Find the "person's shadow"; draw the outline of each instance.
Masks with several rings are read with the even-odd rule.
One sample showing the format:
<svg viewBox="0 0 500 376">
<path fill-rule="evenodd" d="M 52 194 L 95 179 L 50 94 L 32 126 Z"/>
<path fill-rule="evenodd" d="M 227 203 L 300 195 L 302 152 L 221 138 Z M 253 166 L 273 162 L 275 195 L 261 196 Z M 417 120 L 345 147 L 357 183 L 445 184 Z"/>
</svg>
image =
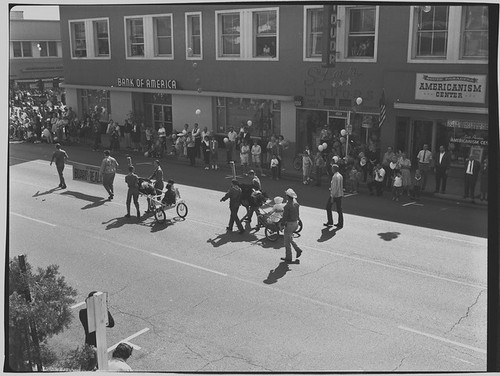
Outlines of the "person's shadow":
<svg viewBox="0 0 500 376">
<path fill-rule="evenodd" d="M 54 187 L 56 188 L 53 188 L 44 192 L 37 191 L 32 197 L 37 197 L 50 194 L 58 190 L 59 190 L 63 189 L 59 187 Z"/>
<path fill-rule="evenodd" d="M 113 218 L 106 222 L 102 222 L 102 224 L 106 224 L 106 230 L 109 230 L 118 228 L 128 223 L 133 223 L 138 221 L 137 217 L 133 217 L 127 218 L 123 216 L 121 217 Z"/>
<path fill-rule="evenodd" d="M 84 210 L 94 208 L 102 205 L 106 202 L 111 201 L 102 197 L 88 195 L 80 192 L 72 191 L 66 191 L 60 194 L 65 195 L 67 195 L 75 197 L 75 198 L 91 202 L 80 209 Z"/>
<path fill-rule="evenodd" d="M 337 230 L 336 228 L 326 227 L 321 230 L 321 235 L 317 242 L 324 242 L 332 238 L 336 235 Z"/>
<path fill-rule="evenodd" d="M 266 284 L 272 284 L 276 283 L 279 279 L 285 276 L 288 271 L 290 271 L 289 265 L 287 262 L 283 261 L 273 270 L 270 271 L 268 277 L 267 275 L 267 279 L 263 281 Z"/>
<path fill-rule="evenodd" d="M 398 232 L 388 232 L 384 233 L 379 233 L 380 238 L 386 241 L 390 241 L 397 238 L 401 234 Z"/>
<path fill-rule="evenodd" d="M 248 241 L 252 242 L 257 240 L 257 237 L 252 233 L 246 232 L 242 234 L 238 234 L 237 232 L 228 232 L 219 234 L 214 238 L 209 238 L 206 242 L 212 244 L 213 247 L 219 247 L 229 242 L 239 242 Z"/>
</svg>

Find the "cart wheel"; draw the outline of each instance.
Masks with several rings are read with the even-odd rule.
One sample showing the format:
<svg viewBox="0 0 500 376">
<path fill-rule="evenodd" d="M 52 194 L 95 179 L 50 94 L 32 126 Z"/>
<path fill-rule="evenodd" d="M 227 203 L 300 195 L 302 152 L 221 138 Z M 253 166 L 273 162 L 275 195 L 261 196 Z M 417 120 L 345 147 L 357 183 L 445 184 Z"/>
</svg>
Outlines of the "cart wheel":
<svg viewBox="0 0 500 376">
<path fill-rule="evenodd" d="M 299 218 L 298 222 L 298 226 L 296 230 L 296 231 L 293 232 L 297 234 L 301 232 L 303 228 L 303 224 L 301 220 Z"/>
<path fill-rule="evenodd" d="M 150 211 L 155 211 L 156 207 L 155 202 L 154 204 L 153 200 L 149 199 L 151 200 L 148 200 L 148 207 Z"/>
<path fill-rule="evenodd" d="M 266 226 L 265 231 L 265 235 L 268 240 L 273 242 L 277 240 L 279 235 L 279 232 L 275 229 L 272 228 L 268 226 Z"/>
<path fill-rule="evenodd" d="M 154 213 L 156 221 L 160 223 L 164 223 L 166 219 L 166 216 L 164 211 L 163 208 L 157 208 Z"/>
<path fill-rule="evenodd" d="M 187 216 L 188 210 L 187 205 L 184 203 L 179 203 L 176 208 L 177 213 L 180 218 L 184 218 Z"/>
</svg>

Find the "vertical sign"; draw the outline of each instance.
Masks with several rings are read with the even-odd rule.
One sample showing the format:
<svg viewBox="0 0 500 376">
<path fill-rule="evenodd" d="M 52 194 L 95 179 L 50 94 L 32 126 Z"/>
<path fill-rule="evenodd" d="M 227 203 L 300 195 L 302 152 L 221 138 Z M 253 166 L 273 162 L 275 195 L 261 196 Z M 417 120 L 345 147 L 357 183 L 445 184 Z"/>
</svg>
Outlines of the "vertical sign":
<svg viewBox="0 0 500 376">
<path fill-rule="evenodd" d="M 336 44 L 337 12 L 337 5 L 324 5 L 324 42 L 322 67 L 334 67 L 336 62 Z"/>
</svg>

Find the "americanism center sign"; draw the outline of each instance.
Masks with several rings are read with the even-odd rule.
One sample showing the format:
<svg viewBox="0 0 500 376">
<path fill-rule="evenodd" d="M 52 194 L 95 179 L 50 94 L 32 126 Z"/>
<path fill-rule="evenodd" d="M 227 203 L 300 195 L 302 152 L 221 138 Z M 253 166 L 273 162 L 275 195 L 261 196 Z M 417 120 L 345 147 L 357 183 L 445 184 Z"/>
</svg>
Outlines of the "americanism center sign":
<svg viewBox="0 0 500 376">
<path fill-rule="evenodd" d="M 416 77 L 415 100 L 427 100 L 445 102 L 472 103 L 485 103 L 486 83 L 486 75 L 450 74 L 433 74 L 417 73 Z"/>
</svg>

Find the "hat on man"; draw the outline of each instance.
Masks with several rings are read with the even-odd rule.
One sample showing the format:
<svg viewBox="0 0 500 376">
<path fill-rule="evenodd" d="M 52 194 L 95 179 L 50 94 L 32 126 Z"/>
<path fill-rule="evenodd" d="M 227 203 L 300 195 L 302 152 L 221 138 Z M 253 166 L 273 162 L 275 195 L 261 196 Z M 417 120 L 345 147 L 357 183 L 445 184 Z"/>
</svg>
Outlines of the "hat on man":
<svg viewBox="0 0 500 376">
<path fill-rule="evenodd" d="M 277 204 L 281 204 L 283 201 L 283 197 L 277 196 L 274 199 L 274 203 Z"/>
<path fill-rule="evenodd" d="M 295 193 L 293 189 L 289 188 L 285 191 L 285 192 L 287 196 L 294 198 L 297 198 L 297 194 Z"/>
<path fill-rule="evenodd" d="M 249 169 L 248 174 L 255 174 L 255 171 L 254 170 L 250 170 Z"/>
</svg>

